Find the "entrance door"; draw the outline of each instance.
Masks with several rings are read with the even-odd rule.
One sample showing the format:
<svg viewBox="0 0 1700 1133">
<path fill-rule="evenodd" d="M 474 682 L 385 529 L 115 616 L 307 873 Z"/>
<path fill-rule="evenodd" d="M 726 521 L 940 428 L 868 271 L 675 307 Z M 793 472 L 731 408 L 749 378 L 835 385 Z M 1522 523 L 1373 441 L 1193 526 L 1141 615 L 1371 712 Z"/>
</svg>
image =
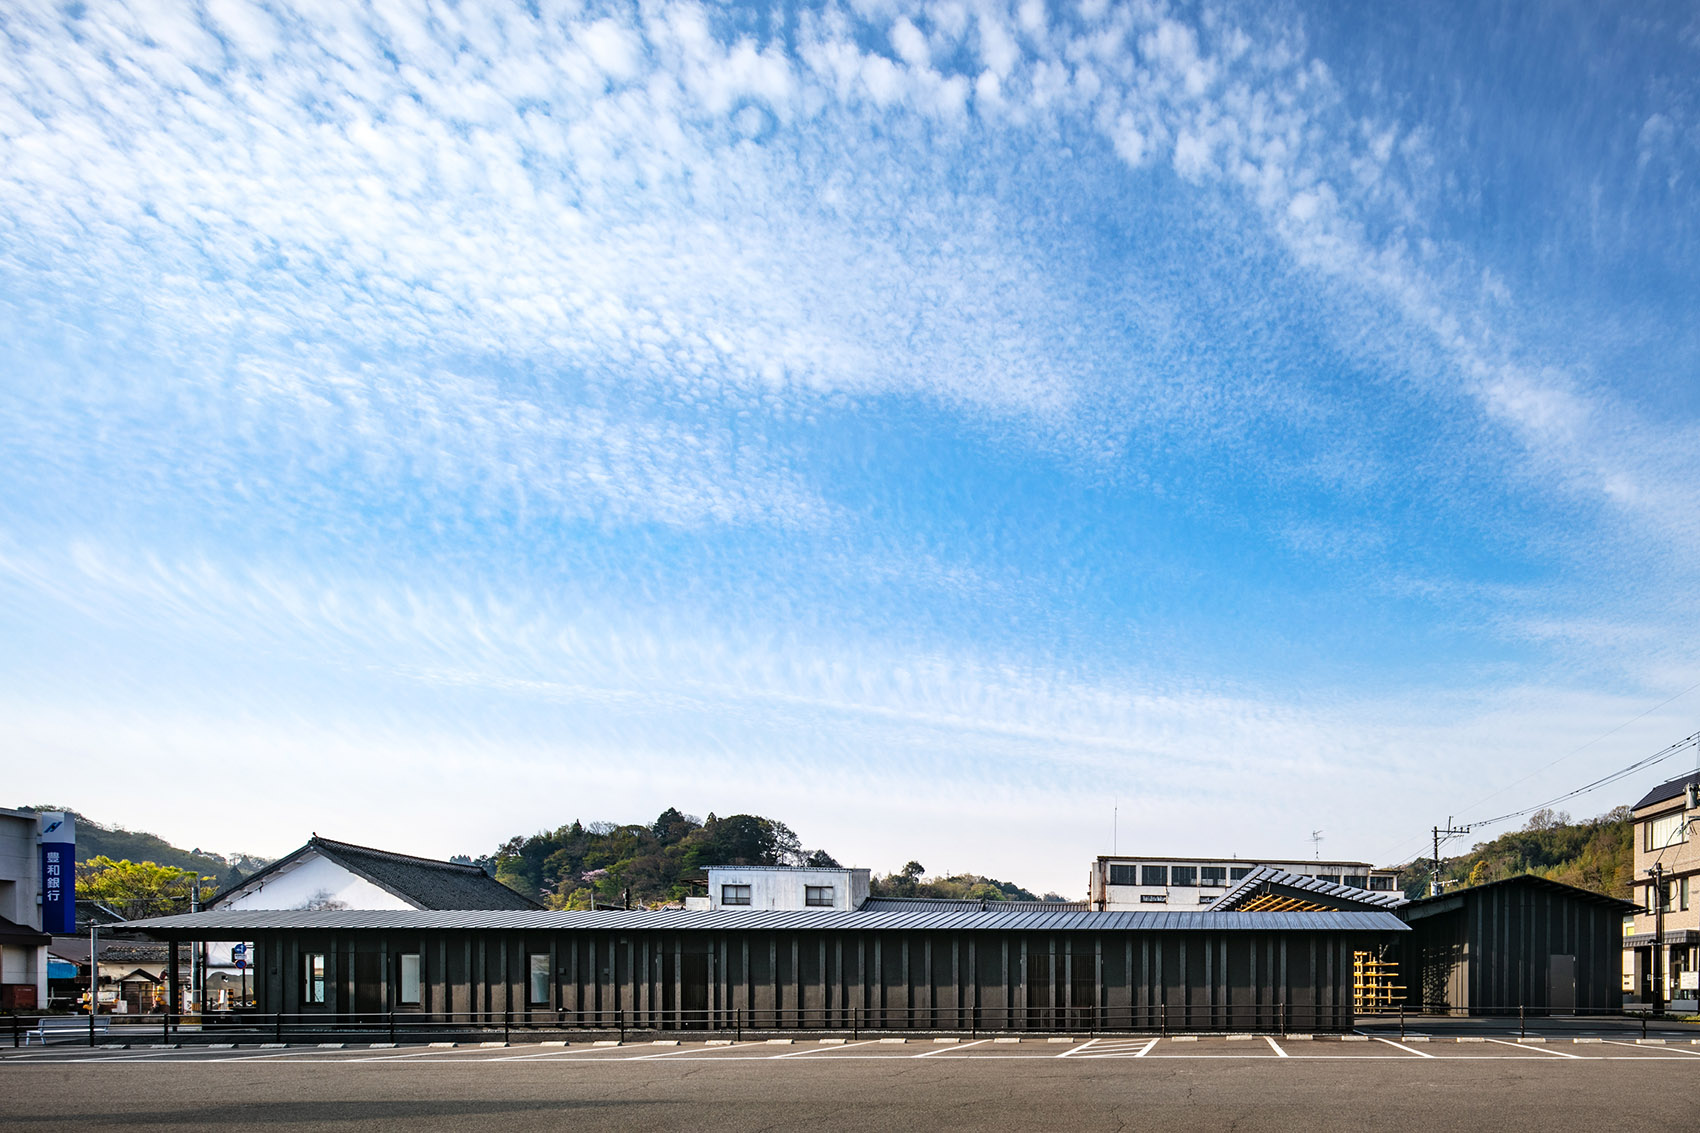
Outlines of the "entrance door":
<svg viewBox="0 0 1700 1133">
<path fill-rule="evenodd" d="M 680 955 L 681 1027 L 688 1029 L 707 1029 L 708 1020 L 709 957 L 706 952 L 687 952 Z"/>
<path fill-rule="evenodd" d="M 354 997 L 354 1007 L 357 1014 L 368 1017 L 378 1015 L 381 1009 L 382 997 L 382 955 L 374 952 L 358 952 L 353 955 Z"/>
<path fill-rule="evenodd" d="M 1574 1014 L 1576 1003 L 1575 970 L 1575 956 L 1568 954 L 1551 954 L 1549 958 L 1547 985 L 1547 998 L 1549 1011 L 1556 1014 Z"/>
</svg>

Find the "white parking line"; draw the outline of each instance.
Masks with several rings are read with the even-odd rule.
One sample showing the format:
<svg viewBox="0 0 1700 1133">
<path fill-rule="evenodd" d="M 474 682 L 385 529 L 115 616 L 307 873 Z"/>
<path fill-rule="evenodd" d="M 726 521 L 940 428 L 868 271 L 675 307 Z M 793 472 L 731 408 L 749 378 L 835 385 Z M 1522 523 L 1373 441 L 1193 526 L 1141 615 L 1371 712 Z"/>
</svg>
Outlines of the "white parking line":
<svg viewBox="0 0 1700 1133">
<path fill-rule="evenodd" d="M 1157 1044 L 1160 1039 L 1154 1038 L 1147 1042 L 1145 1046 L 1136 1053 L 1133 1057 L 1138 1058 L 1144 1058 Z"/>
<path fill-rule="evenodd" d="M 1510 1046 L 1522 1050 L 1531 1050 L 1539 1053 L 1552 1055 L 1557 1057 L 1573 1059 L 1580 1059 L 1584 1056 L 1548 1049 L 1542 1046 L 1525 1044 L 1521 1044 L 1513 1040 L 1506 1040 L 1487 1037 L 1487 1042 Z"/>
<path fill-rule="evenodd" d="M 1378 1041 L 1382 1042 L 1422 1058 L 1434 1058 L 1437 1056 L 1416 1049 L 1395 1041 L 1377 1036 L 1369 1036 Z"/>
<path fill-rule="evenodd" d="M 840 1045 L 822 1046 L 777 1055 L 767 1056 L 774 1059 L 795 1058 L 810 1055 L 832 1053 L 878 1043 L 878 1038 Z"/>
<path fill-rule="evenodd" d="M 1665 1046 L 1664 1047 L 1643 1045 L 1630 1041 L 1610 1039 L 1604 1039 L 1601 1043 L 1624 1046 L 1639 1050 L 1655 1052 L 1661 1054 L 1668 1052 L 1677 1053 L 1694 1057 L 1700 1057 L 1700 1052 L 1685 1050 L 1679 1047 Z"/>
<path fill-rule="evenodd" d="M 622 1061 L 640 1061 L 674 1057 L 681 1055 L 694 1053 L 700 1055 L 705 1053 L 705 1049 L 692 1046 L 655 1054 L 636 1056 Z M 736 1044 L 732 1046 L 718 1049 L 732 1050 L 753 1045 L 765 1045 L 759 1042 Z"/>
<path fill-rule="evenodd" d="M 1084 1051 L 1095 1045 L 1099 1041 L 1096 1037 L 1086 1041 L 1085 1043 L 1065 1051 L 1055 1057 L 1062 1058 L 1067 1057 Z"/>
<path fill-rule="evenodd" d="M 1282 1058 L 1291 1057 L 1276 1041 L 1272 1036 L 1264 1036 L 1267 1043 L 1272 1048 L 1276 1055 Z"/>
</svg>

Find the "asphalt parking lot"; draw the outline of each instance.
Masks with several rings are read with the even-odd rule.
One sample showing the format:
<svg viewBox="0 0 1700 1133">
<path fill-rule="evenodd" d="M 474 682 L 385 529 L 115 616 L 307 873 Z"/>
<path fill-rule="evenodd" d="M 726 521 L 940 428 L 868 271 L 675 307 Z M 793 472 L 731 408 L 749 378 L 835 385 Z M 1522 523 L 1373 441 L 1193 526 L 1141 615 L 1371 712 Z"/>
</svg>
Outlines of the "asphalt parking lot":
<svg viewBox="0 0 1700 1133">
<path fill-rule="evenodd" d="M 1452 1035 L 1252 1036 L 1120 1037 L 782 1040 L 415 1046 L 372 1045 L 52 1047 L 0 1052 L 0 1095 L 10 1128 L 91 1127 L 202 1129 L 277 1125 L 296 1130 L 339 1129 L 823 1129 L 1357 1129 L 1420 1124 L 1426 1130 L 1621 1128 L 1631 1113 L 1638 1128 L 1685 1126 L 1683 1106 L 1648 1106 L 1649 1096 L 1682 1096 L 1700 1073 L 1700 1048 L 1686 1031 L 1647 1043 L 1628 1033 L 1521 1037 L 1501 1026 Z"/>
</svg>

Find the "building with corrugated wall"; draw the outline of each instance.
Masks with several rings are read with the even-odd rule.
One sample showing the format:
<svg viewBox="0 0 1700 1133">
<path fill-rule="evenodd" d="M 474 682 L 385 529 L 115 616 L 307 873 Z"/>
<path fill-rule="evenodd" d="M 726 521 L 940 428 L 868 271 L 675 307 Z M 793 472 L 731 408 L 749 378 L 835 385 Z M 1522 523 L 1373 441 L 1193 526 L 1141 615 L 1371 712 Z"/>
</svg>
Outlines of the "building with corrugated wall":
<svg viewBox="0 0 1700 1133">
<path fill-rule="evenodd" d="M 1527 874 L 1411 902 L 1396 911 L 1413 931 L 1395 941 L 1393 948 L 1405 986 L 1406 1008 L 1482 1014 L 1548 1013 L 1553 1014 L 1616 1012 L 1622 1009 L 1622 928 L 1624 915 L 1635 910 L 1633 903 Z"/>
<path fill-rule="evenodd" d="M 248 939 L 254 941 L 259 1011 L 316 1016 L 399 1014 L 406 1020 L 512 1020 L 517 1024 L 650 1028 L 669 1030 L 752 1028 L 979 1030 L 1116 1029 L 1220 1031 L 1345 1030 L 1352 1026 L 1353 950 L 1403 934 L 1406 927 L 1389 912 L 1247 913 L 1002 910 L 994 903 L 946 909 L 557 911 L 445 910 L 219 910 L 142 922 L 144 930 L 163 939 Z"/>
</svg>

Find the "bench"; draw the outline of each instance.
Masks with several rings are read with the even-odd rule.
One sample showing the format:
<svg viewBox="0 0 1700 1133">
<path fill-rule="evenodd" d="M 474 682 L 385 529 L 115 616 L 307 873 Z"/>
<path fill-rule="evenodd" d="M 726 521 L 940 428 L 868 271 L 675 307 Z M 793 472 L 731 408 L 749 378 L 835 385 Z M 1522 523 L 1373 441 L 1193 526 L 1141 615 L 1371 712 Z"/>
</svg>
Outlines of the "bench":
<svg viewBox="0 0 1700 1133">
<path fill-rule="evenodd" d="M 35 1028 L 24 1033 L 24 1046 L 28 1046 L 33 1038 L 45 1046 L 50 1036 L 68 1036 L 87 1035 L 90 1030 L 89 1019 L 75 1016 L 50 1016 L 40 1018 Z M 108 1032 L 111 1024 L 111 1016 L 96 1016 L 94 1023 L 94 1034 L 105 1036 Z"/>
</svg>

